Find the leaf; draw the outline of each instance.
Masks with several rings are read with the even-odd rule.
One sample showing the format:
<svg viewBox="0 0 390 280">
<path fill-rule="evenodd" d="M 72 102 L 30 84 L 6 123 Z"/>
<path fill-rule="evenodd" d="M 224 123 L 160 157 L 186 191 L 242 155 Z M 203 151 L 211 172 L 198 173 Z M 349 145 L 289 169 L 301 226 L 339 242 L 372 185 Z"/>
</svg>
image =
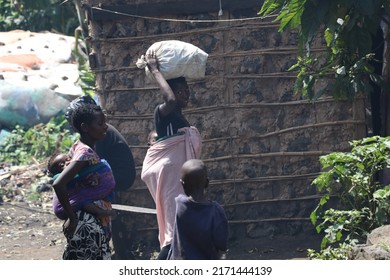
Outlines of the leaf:
<svg viewBox="0 0 390 280">
<path fill-rule="evenodd" d="M 287 5 L 283 7 L 280 13 L 276 19 L 278 21 L 280 21 L 280 25 L 279 30 L 281 32 L 287 29 L 293 29 L 298 27 L 301 23 L 301 16 L 304 10 L 304 6 L 307 0 L 291 0 Z"/>
<path fill-rule="evenodd" d="M 324 33 L 324 37 L 326 44 L 328 48 L 331 48 L 331 47 L 333 43 L 334 38 L 334 34 L 331 32 L 329 28 L 327 28 Z M 332 48 L 332 50 L 333 54 L 336 54 L 336 50 Z"/>
<path fill-rule="evenodd" d="M 314 94 L 314 86 L 316 79 L 313 75 L 308 75 L 303 79 L 303 83 L 302 94 L 304 97 L 308 97 L 311 99 L 313 98 Z"/>
<path fill-rule="evenodd" d="M 320 203 L 320 205 L 323 206 L 324 205 L 329 201 L 330 197 L 329 195 L 325 195 L 321 198 Z"/>
<path fill-rule="evenodd" d="M 302 14 L 301 19 L 301 27 L 303 35 L 306 37 L 306 42 L 311 42 L 313 38 L 320 28 L 321 24 L 323 24 L 325 17 L 329 7 L 328 1 L 307 1 Z"/>
<path fill-rule="evenodd" d="M 299 67 L 300 66 L 299 63 L 295 63 L 297 64 L 293 64 L 287 71 L 292 71 Z"/>
<path fill-rule="evenodd" d="M 268 15 L 279 9 L 283 4 L 286 1 L 282 0 L 265 0 L 259 12 L 257 13 L 260 15 Z"/>
<path fill-rule="evenodd" d="M 311 223 L 314 225 L 316 225 L 317 221 L 317 214 L 313 211 L 312 213 L 311 211 L 310 217 Z"/>
<path fill-rule="evenodd" d="M 373 195 L 373 198 L 378 200 L 381 199 L 386 199 L 390 197 L 390 185 L 385 186 L 383 189 L 376 190 Z"/>
</svg>

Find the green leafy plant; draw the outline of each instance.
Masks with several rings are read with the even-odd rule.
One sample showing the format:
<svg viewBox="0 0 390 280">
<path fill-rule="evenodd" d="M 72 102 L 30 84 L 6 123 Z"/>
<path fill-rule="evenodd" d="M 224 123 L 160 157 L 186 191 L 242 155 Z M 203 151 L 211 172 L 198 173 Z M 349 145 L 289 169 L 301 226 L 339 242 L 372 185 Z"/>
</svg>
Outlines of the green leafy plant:
<svg viewBox="0 0 390 280">
<path fill-rule="evenodd" d="M 72 35 L 74 31 L 79 24 L 76 11 L 72 1 L 52 0 L 0 0 L 0 31 L 8 31 L 16 29 L 28 30 L 33 32 L 48 31 L 46 30 L 53 31 L 68 35 Z"/>
<path fill-rule="evenodd" d="M 45 159 L 51 155 L 56 151 L 66 152 L 77 138 L 77 134 L 72 134 L 67 127 L 67 122 L 62 114 L 53 118 L 46 124 L 39 124 L 27 130 L 17 125 L 12 131 L 11 134 L 6 137 L 1 145 L 2 152 L 0 155 L 0 161 L 15 165 L 29 164 Z"/>
<path fill-rule="evenodd" d="M 308 258 L 312 260 L 314 259 L 319 260 L 347 260 L 349 252 L 352 250 L 353 244 L 343 243 L 339 243 L 338 247 L 332 248 L 333 247 L 328 247 L 318 252 L 312 249 L 308 249 L 307 254 L 308 252 Z"/>
<path fill-rule="evenodd" d="M 322 231 L 326 234 L 322 240 L 321 247 L 322 249 L 326 248 L 329 244 L 333 244 L 342 241 L 349 243 L 359 241 L 353 237 L 359 237 L 363 236 L 367 233 L 362 225 L 366 223 L 366 219 L 368 219 L 368 208 L 364 208 L 360 210 L 340 210 L 331 208 L 325 211 L 322 217 L 322 222 L 317 225 L 316 229 L 318 233 Z"/>
<path fill-rule="evenodd" d="M 276 14 L 275 22 L 279 22 L 279 31 L 298 30 L 298 41 L 299 55 L 296 64 L 290 70 L 297 70 L 297 78 L 294 89 L 295 93 L 311 99 L 316 99 L 326 92 L 331 92 L 334 97 L 342 99 L 352 99 L 362 93 L 368 93 L 372 91 L 371 81 L 383 87 L 385 86 L 381 75 L 376 74 L 373 67 L 374 57 L 373 39 L 383 23 L 389 24 L 388 18 L 390 14 L 390 0 L 329 0 L 325 1 L 317 0 L 265 0 L 258 14 L 265 16 Z M 313 43 L 323 39 L 324 52 L 313 51 Z M 333 82 L 322 85 L 319 81 L 325 79 L 333 79 Z M 383 57 L 383 62 L 388 58 Z"/>
<path fill-rule="evenodd" d="M 312 182 L 323 196 L 315 210 L 311 214 L 310 218 L 318 233 L 324 233 L 320 251 L 329 253 L 333 245 L 342 243 L 351 244 L 364 240 L 370 231 L 390 221 L 390 186 L 381 184 L 379 173 L 390 166 L 390 137 L 383 137 L 376 136 L 350 142 L 352 148 L 350 152 L 336 152 L 320 157 L 321 164 L 324 171 Z M 337 209 L 329 206 L 331 199 L 337 204 Z"/>
<path fill-rule="evenodd" d="M 96 75 L 90 69 L 90 67 L 87 52 L 88 54 L 87 45 L 83 36 L 81 28 L 77 28 L 75 32 L 75 46 L 72 52 L 76 59 L 78 65 L 79 77 L 77 83 L 81 88 L 84 94 L 88 95 L 93 97 L 95 93 L 95 89 Z"/>
<path fill-rule="evenodd" d="M 376 216 L 378 220 L 379 224 L 384 224 L 388 222 L 388 218 L 390 215 L 390 186 L 388 185 L 381 189 L 375 191 L 374 196 L 373 194 L 374 199 L 378 206 L 376 209 L 375 217 Z"/>
</svg>

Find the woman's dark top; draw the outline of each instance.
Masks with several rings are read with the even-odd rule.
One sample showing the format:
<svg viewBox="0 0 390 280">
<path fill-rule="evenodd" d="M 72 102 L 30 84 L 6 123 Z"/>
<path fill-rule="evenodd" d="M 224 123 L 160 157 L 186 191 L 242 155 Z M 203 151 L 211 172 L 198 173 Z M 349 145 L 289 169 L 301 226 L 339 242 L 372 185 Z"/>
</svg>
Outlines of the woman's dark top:
<svg viewBox="0 0 390 280">
<path fill-rule="evenodd" d="M 176 111 L 171 112 L 171 113 L 166 116 L 161 116 L 160 112 L 159 111 L 159 105 L 158 105 L 155 110 L 154 114 L 155 122 L 155 127 L 157 134 L 157 140 L 160 140 L 162 138 L 171 136 L 177 134 L 179 128 L 188 127 L 190 126 L 188 122 L 184 117 L 183 115 Z"/>
<path fill-rule="evenodd" d="M 117 191 L 121 191 L 126 190 L 131 187 L 135 179 L 136 174 L 135 165 L 132 153 L 130 149 L 128 144 L 123 136 L 118 130 L 111 125 L 107 123 L 108 127 L 107 132 L 105 138 L 97 142 L 95 147 L 96 151 L 100 158 L 106 159 L 112 169 L 116 184 L 115 189 Z"/>
</svg>

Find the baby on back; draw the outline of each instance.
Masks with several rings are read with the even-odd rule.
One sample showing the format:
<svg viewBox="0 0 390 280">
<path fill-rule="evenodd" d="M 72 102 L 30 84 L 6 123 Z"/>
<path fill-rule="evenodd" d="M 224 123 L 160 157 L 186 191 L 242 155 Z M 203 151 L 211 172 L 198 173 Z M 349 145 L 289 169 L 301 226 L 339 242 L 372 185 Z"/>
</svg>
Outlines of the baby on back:
<svg viewBox="0 0 390 280">
<path fill-rule="evenodd" d="M 116 215 L 116 211 L 111 209 L 105 209 L 103 201 L 106 199 L 111 200 L 113 195 L 113 184 L 103 184 L 100 175 L 110 168 L 107 162 L 101 159 L 101 162 L 85 168 L 68 184 L 67 188 L 69 197 L 69 201 L 72 207 L 75 211 L 81 209 L 94 215 L 100 219 L 103 226 L 107 224 L 107 217 L 111 216 L 113 219 Z M 55 179 L 62 172 L 69 162 L 70 160 L 69 156 L 64 153 L 56 153 L 49 159 L 47 168 L 51 176 Z M 53 210 L 57 217 L 63 220 L 67 219 L 65 212 L 54 193 L 53 200 Z"/>
</svg>

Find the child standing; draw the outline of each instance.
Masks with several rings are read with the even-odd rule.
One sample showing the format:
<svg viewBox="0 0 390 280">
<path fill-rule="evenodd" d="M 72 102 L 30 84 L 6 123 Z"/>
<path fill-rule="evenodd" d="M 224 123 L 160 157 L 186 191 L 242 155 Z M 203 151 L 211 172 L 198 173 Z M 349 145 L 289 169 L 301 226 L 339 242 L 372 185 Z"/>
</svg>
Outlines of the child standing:
<svg viewBox="0 0 390 280">
<path fill-rule="evenodd" d="M 181 183 L 184 189 L 185 195 L 181 194 L 176 197 L 176 217 L 174 229 L 172 245 L 167 259 L 176 260 L 180 259 L 195 260 L 220 259 L 220 253 L 227 250 L 228 228 L 227 220 L 223 208 L 216 202 L 207 200 L 204 193 L 205 188 L 207 188 L 209 182 L 206 167 L 202 161 L 197 159 L 191 159 L 184 163 L 181 170 Z"/>
<path fill-rule="evenodd" d="M 100 106 L 92 104 L 85 104 L 75 109 L 72 114 L 72 126 L 80 135 L 80 139 L 74 143 L 69 152 L 70 161 L 54 182 L 53 187 L 58 198 L 66 214 L 67 218 L 63 226 L 63 232 L 67 239 L 67 244 L 63 255 L 63 259 L 111 259 L 111 253 L 104 229 L 99 220 L 96 216 L 81 209 L 74 212 L 69 200 L 67 185 L 82 169 L 101 161 L 94 149 L 96 142 L 104 138 L 107 130 L 107 126 L 105 116 Z M 99 176 L 103 180 L 113 177 L 112 171 L 111 170 Z M 105 201 L 101 206 L 111 211 L 111 202 Z M 115 180 L 107 180 L 111 182 L 115 185 Z"/>
</svg>

